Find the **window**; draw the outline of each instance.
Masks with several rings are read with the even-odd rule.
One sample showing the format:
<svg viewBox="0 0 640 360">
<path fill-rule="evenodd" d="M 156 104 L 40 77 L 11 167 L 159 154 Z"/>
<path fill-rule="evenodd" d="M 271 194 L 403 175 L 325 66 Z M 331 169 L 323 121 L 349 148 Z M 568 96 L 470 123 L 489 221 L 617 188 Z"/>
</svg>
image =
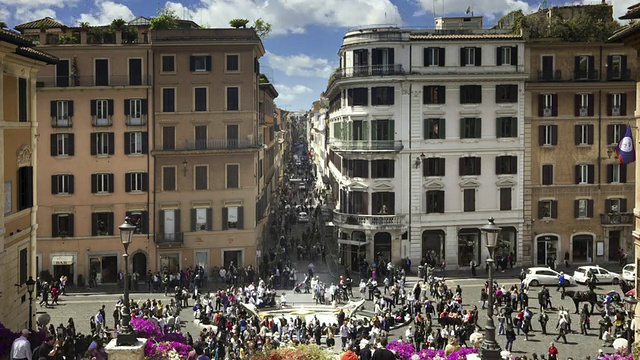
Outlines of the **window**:
<svg viewBox="0 0 640 360">
<path fill-rule="evenodd" d="M 135 226 L 134 234 L 144 234 L 148 233 L 148 211 L 127 211 L 125 214 L 126 217 L 129 217 L 129 223 Z"/>
<path fill-rule="evenodd" d="M 190 70 L 193 72 L 202 72 L 211 71 L 211 56 L 207 55 L 194 55 L 190 57 Z"/>
<path fill-rule="evenodd" d="M 445 64 L 445 48 L 433 47 L 429 47 L 424 49 L 424 66 L 438 66 L 443 67 Z"/>
<path fill-rule="evenodd" d="M 627 80 L 631 77 L 627 68 L 627 55 L 609 55 L 607 58 L 607 80 Z"/>
<path fill-rule="evenodd" d="M 438 119 L 430 118 L 428 119 L 424 119 L 424 139 L 428 140 L 439 139 L 446 139 L 445 126 L 446 122 L 445 119 Z"/>
<path fill-rule="evenodd" d="M 239 165 L 235 164 L 227 164 L 226 167 L 226 188 L 230 189 L 233 188 L 239 188 Z"/>
<path fill-rule="evenodd" d="M 239 55 L 235 54 L 229 54 L 227 55 L 226 56 L 226 71 L 231 72 L 239 71 Z"/>
<path fill-rule="evenodd" d="M 371 178 L 394 178 L 395 160 L 371 160 Z"/>
<path fill-rule="evenodd" d="M 226 90 L 227 101 L 226 102 L 226 110 L 229 111 L 235 111 L 239 110 L 239 88 L 237 87 L 227 87 Z"/>
<path fill-rule="evenodd" d="M 518 85 L 509 84 L 511 85 L 496 85 L 496 103 L 517 103 L 518 97 Z"/>
<path fill-rule="evenodd" d="M 19 78 L 18 85 L 18 122 L 28 122 L 28 94 L 27 79 L 23 78 Z"/>
<path fill-rule="evenodd" d="M 594 201 L 590 199 L 578 199 L 574 201 L 574 218 L 593 218 L 593 207 Z"/>
<path fill-rule="evenodd" d="M 557 218 L 557 201 L 553 200 L 542 200 L 538 202 L 538 215 L 539 219 L 546 219 Z"/>
<path fill-rule="evenodd" d="M 95 59 L 95 68 L 94 66 L 95 74 L 95 86 L 109 86 L 109 59 Z"/>
<path fill-rule="evenodd" d="M 131 173 L 125 173 L 125 192 L 144 192 L 148 191 L 148 174 L 145 172 L 135 172 Z"/>
<path fill-rule="evenodd" d="M 365 135 L 369 135 L 364 133 L 367 131 L 366 128 L 367 122 L 365 122 L 361 120 L 355 120 L 351 122 L 351 135 L 349 140 L 364 140 L 366 139 Z"/>
<path fill-rule="evenodd" d="M 161 59 L 162 65 L 162 72 L 165 73 L 172 73 L 176 71 L 175 68 L 175 56 L 173 55 L 162 55 Z"/>
<path fill-rule="evenodd" d="M 114 133 L 102 132 L 97 133 L 91 133 L 91 155 L 103 156 L 110 155 L 114 155 Z"/>
<path fill-rule="evenodd" d="M 72 127 L 72 118 L 74 113 L 73 108 L 73 101 L 69 100 L 52 100 L 51 103 L 51 109 L 52 127 Z"/>
<path fill-rule="evenodd" d="M 473 138 L 477 139 L 481 138 L 482 122 L 481 118 L 461 118 L 461 131 L 460 138 L 463 139 L 473 139 Z"/>
<path fill-rule="evenodd" d="M 147 99 L 124 99 L 124 113 L 126 116 L 127 125 L 132 126 L 140 125 L 144 125 L 145 123 L 143 116 L 147 115 L 148 107 L 148 103 Z"/>
<path fill-rule="evenodd" d="M 148 132 L 124 132 L 125 154 L 148 154 Z"/>
<path fill-rule="evenodd" d="M 476 205 L 476 191 L 475 187 L 470 189 L 464 189 L 463 192 L 463 211 L 466 212 L 471 212 L 475 211 Z"/>
<path fill-rule="evenodd" d="M 175 88 L 163 88 L 162 91 L 162 111 L 165 112 L 175 112 Z"/>
<path fill-rule="evenodd" d="M 607 164 L 607 183 L 626 183 L 627 177 L 627 166 L 619 163 Z"/>
<path fill-rule="evenodd" d="M 191 231 L 212 231 L 212 208 L 195 208 L 191 210 Z"/>
<path fill-rule="evenodd" d="M 207 88 L 205 87 L 198 87 L 194 88 L 194 111 L 207 111 Z"/>
<path fill-rule="evenodd" d="M 482 102 L 482 89 L 480 85 L 461 85 L 460 88 L 460 104 L 477 104 Z"/>
<path fill-rule="evenodd" d="M 19 275 L 18 284 L 20 285 L 25 284 L 28 278 L 28 266 L 29 262 L 28 255 L 28 248 L 22 248 L 24 249 L 20 249 L 18 263 L 19 261 Z"/>
<path fill-rule="evenodd" d="M 173 126 L 166 126 L 162 128 L 163 132 L 163 150 L 174 150 L 175 148 L 175 127 Z"/>
<path fill-rule="evenodd" d="M 444 213 L 444 206 L 445 206 L 444 202 L 445 192 L 440 190 L 431 190 L 426 192 L 426 214 L 433 213 Z"/>
<path fill-rule="evenodd" d="M 368 106 L 368 88 L 352 88 L 347 90 L 347 106 Z"/>
<path fill-rule="evenodd" d="M 143 84 L 142 73 L 142 58 L 129 58 L 128 61 L 129 69 L 128 67 L 129 73 L 129 84 L 134 86 Z"/>
<path fill-rule="evenodd" d="M 74 176 L 70 174 L 62 174 L 58 175 L 51 175 L 51 192 L 53 195 L 64 194 L 74 194 Z"/>
<path fill-rule="evenodd" d="M 481 48 L 477 47 L 465 47 L 460 49 L 461 51 L 461 66 L 481 66 Z"/>
<path fill-rule="evenodd" d="M 544 164 L 546 165 L 542 165 L 542 185 L 552 185 L 553 183 L 553 165 L 549 164 Z"/>
<path fill-rule="evenodd" d="M 423 104 L 445 104 L 445 86 L 423 86 Z"/>
<path fill-rule="evenodd" d="M 232 125 L 228 125 L 226 126 L 226 130 L 227 148 L 237 148 L 239 145 L 239 127 L 236 123 Z"/>
<path fill-rule="evenodd" d="M 33 207 L 33 167 L 29 166 L 19 167 L 17 177 L 18 189 L 18 197 L 17 202 L 19 211 L 29 208 Z"/>
<path fill-rule="evenodd" d="M 507 187 L 507 188 L 499 188 L 500 204 L 500 209 L 501 211 L 512 210 L 512 189 Z"/>
<path fill-rule="evenodd" d="M 64 60 L 60 59 L 56 65 L 56 74 L 55 78 L 57 87 L 69 87 L 70 73 L 69 67 L 70 68 L 69 60 Z"/>
<path fill-rule="evenodd" d="M 74 214 L 68 213 L 61 213 L 59 214 L 52 214 L 52 237 L 74 237 Z"/>
<path fill-rule="evenodd" d="M 613 94 L 608 94 L 607 97 L 608 106 L 607 107 L 608 116 L 627 116 L 627 97 L 625 93 L 615 93 Z"/>
<path fill-rule="evenodd" d="M 594 80 L 598 77 L 594 69 L 594 56 L 580 55 L 575 57 L 574 80 Z"/>
<path fill-rule="evenodd" d="M 575 184 L 594 184 L 594 165 L 588 164 L 580 164 L 575 166 Z"/>
<path fill-rule="evenodd" d="M 208 188 L 208 166 L 204 165 L 202 166 L 195 166 L 195 190 L 207 190 Z"/>
<path fill-rule="evenodd" d="M 367 160 L 351 159 L 343 159 L 343 168 L 345 172 L 346 176 L 352 177 L 365 178 L 369 178 L 369 163 Z"/>
<path fill-rule="evenodd" d="M 235 206 L 229 207 L 224 207 L 222 217 L 223 226 L 223 230 L 232 229 L 243 229 L 243 207 Z"/>
<path fill-rule="evenodd" d="M 620 141 L 624 133 L 625 129 L 624 124 L 608 124 L 607 127 L 607 138 L 608 144 L 613 145 L 617 145 Z"/>
<path fill-rule="evenodd" d="M 50 135 L 51 147 L 51 156 L 74 156 L 74 134 L 70 133 L 56 133 Z"/>
<path fill-rule="evenodd" d="M 539 107 L 538 112 L 540 117 L 549 117 L 558 115 L 558 99 L 557 94 L 539 94 L 538 105 Z"/>
<path fill-rule="evenodd" d="M 423 176 L 427 177 L 430 176 L 445 176 L 445 165 L 446 163 L 445 158 L 428 158 L 423 160 Z"/>
<path fill-rule="evenodd" d="M 592 145 L 594 140 L 594 126 L 591 124 L 576 124 L 575 127 L 575 145 Z"/>
<path fill-rule="evenodd" d="M 623 213 L 627 212 L 627 199 L 621 198 L 611 198 L 605 200 L 605 211 L 608 213 Z"/>
<path fill-rule="evenodd" d="M 459 176 L 476 175 L 481 175 L 481 157 L 463 157 L 459 159 Z"/>
<path fill-rule="evenodd" d="M 539 133 L 539 146 L 553 146 L 557 145 L 557 135 L 558 129 L 557 125 L 538 125 Z"/>
<path fill-rule="evenodd" d="M 517 174 L 518 161 L 517 156 L 496 156 L 496 175 L 513 174 Z"/>
<path fill-rule="evenodd" d="M 576 94 L 574 98 L 575 112 L 574 116 L 594 116 L 594 94 Z"/>
<path fill-rule="evenodd" d="M 100 173 L 96 174 L 91 174 L 91 188 L 92 188 L 91 192 L 95 194 L 100 193 L 114 193 L 114 175 L 109 173 Z"/>
<path fill-rule="evenodd" d="M 174 166 L 165 166 L 167 167 L 162 167 L 162 177 L 163 183 L 162 185 L 163 191 L 176 191 L 176 167 Z"/>
<path fill-rule="evenodd" d="M 195 145 L 195 149 L 207 149 L 207 126 L 203 125 L 199 125 L 194 127 Z"/>
<path fill-rule="evenodd" d="M 496 134 L 497 138 L 514 137 L 518 137 L 518 117 L 500 117 L 496 119 L 497 125 L 497 132 Z"/>
<path fill-rule="evenodd" d="M 111 126 L 111 117 L 113 114 L 113 110 L 114 104 L 113 100 L 102 99 L 98 100 L 91 100 L 91 106 L 92 126 Z"/>
<path fill-rule="evenodd" d="M 373 106 L 380 105 L 394 105 L 394 87 L 372 87 L 371 90 L 372 96 L 372 100 L 371 102 Z"/>
<path fill-rule="evenodd" d="M 496 61 L 496 65 L 500 66 L 505 65 L 517 65 L 517 57 L 518 47 L 516 46 L 510 47 L 504 46 L 502 47 L 497 47 Z"/>
<path fill-rule="evenodd" d="M 106 236 L 114 234 L 114 216 L 113 212 L 93 212 L 92 215 L 92 236 Z"/>
</svg>

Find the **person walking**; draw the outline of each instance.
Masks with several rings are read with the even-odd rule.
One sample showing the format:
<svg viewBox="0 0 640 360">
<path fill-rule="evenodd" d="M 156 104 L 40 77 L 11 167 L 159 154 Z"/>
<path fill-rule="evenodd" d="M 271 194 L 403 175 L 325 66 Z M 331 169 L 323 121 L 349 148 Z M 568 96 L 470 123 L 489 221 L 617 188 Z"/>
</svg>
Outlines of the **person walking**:
<svg viewBox="0 0 640 360">
<path fill-rule="evenodd" d="M 512 352 L 513 344 L 516 339 L 516 334 L 513 328 L 513 326 L 507 324 L 505 336 L 507 341 L 505 346 L 505 350 Z"/>
<path fill-rule="evenodd" d="M 558 335 L 555 339 L 555 341 L 559 341 L 560 337 L 561 338 L 563 339 L 565 344 L 568 344 L 566 336 L 568 329 L 568 323 L 565 317 L 561 316 L 559 320 L 558 325 L 555 327 L 560 330 L 559 331 Z"/>
<path fill-rule="evenodd" d="M 542 311 L 539 316 L 538 320 L 541 326 L 542 332 L 543 335 L 547 335 L 546 327 L 548 322 L 549 318 L 545 311 Z"/>
<path fill-rule="evenodd" d="M 564 272 L 560 272 L 560 275 L 558 279 L 558 285 L 556 291 L 559 291 L 561 288 L 563 293 L 565 292 L 565 277 Z"/>
<path fill-rule="evenodd" d="M 581 334 L 586 335 L 588 335 L 587 331 L 588 325 L 590 321 L 590 314 L 588 306 L 590 304 L 584 304 L 583 308 L 580 314 L 580 328 Z"/>
</svg>

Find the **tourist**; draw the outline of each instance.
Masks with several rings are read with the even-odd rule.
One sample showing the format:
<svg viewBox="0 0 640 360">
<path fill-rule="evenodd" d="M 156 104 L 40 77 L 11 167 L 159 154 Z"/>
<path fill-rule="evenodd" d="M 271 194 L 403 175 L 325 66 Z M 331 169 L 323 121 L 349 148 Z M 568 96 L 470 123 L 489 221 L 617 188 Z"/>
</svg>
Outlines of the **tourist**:
<svg viewBox="0 0 640 360">
<path fill-rule="evenodd" d="M 21 331 L 21 335 L 13 341 L 9 355 L 9 360 L 32 360 L 32 352 L 30 343 L 27 339 L 27 336 L 30 335 L 30 331 L 26 329 Z"/>
<path fill-rule="evenodd" d="M 551 342 L 549 347 L 548 350 L 548 360 L 557 360 L 558 356 L 558 350 L 555 346 L 554 342 Z"/>
</svg>

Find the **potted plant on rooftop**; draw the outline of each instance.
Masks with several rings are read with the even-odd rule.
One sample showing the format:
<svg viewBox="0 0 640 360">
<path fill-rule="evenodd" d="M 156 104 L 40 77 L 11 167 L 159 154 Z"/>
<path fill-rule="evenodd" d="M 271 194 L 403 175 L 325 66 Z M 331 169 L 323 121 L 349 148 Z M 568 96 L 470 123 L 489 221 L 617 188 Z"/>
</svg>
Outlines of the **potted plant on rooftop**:
<svg viewBox="0 0 640 360">
<path fill-rule="evenodd" d="M 249 22 L 249 20 L 245 19 L 234 19 L 229 22 L 230 26 L 236 28 L 236 29 L 241 28 L 246 28 L 246 26 Z"/>
</svg>

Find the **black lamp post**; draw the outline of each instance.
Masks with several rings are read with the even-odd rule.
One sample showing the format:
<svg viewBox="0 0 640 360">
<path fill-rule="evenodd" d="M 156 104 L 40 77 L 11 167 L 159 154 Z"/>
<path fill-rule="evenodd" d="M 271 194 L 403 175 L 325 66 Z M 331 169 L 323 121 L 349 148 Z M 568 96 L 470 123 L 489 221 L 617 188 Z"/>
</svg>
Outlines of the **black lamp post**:
<svg viewBox="0 0 640 360">
<path fill-rule="evenodd" d="M 494 298 L 493 277 L 492 269 L 494 260 L 493 259 L 493 252 L 497 244 L 497 241 L 501 228 L 494 224 L 494 219 L 490 217 L 489 224 L 484 225 L 481 229 L 482 234 L 486 246 L 489 251 L 489 258 L 487 259 L 488 267 L 488 299 L 489 305 L 487 311 L 488 318 L 485 328 L 485 339 L 482 344 L 480 351 L 481 359 L 490 360 L 496 360 L 500 359 L 500 348 L 496 340 L 496 330 L 493 319 Z"/>
<path fill-rule="evenodd" d="M 33 323 L 32 319 L 33 319 L 32 307 L 33 297 L 32 297 L 34 289 L 35 282 L 32 277 L 33 276 L 29 276 L 28 280 L 25 282 L 29 296 L 29 319 L 28 324 L 29 330 L 33 330 Z"/>
<path fill-rule="evenodd" d="M 132 236 L 136 227 L 129 223 L 129 219 L 127 216 L 124 223 L 119 226 L 121 241 L 125 250 L 123 255 L 125 264 L 124 293 L 124 303 L 122 307 L 121 320 L 121 325 L 118 333 L 116 342 L 117 346 L 130 346 L 136 344 L 137 340 L 135 333 L 130 325 L 131 316 L 129 302 L 129 282 L 128 259 L 128 248 L 132 240 Z"/>
</svg>

